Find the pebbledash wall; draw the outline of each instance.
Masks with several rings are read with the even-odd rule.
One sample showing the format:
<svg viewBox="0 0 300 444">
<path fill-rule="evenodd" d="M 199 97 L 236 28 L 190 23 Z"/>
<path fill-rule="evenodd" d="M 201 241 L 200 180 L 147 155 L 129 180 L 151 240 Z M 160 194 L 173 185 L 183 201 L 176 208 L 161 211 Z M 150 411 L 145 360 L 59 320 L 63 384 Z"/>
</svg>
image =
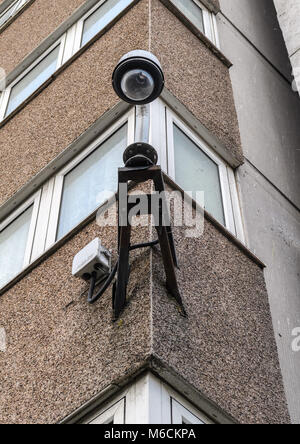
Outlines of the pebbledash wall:
<svg viewBox="0 0 300 444">
<path fill-rule="evenodd" d="M 116 254 L 116 228 L 101 228 L 91 218 L 77 228 L 54 249 L 48 252 L 0 297 L 0 327 L 6 331 L 6 351 L 0 351 L 0 423 L 53 423 L 61 421 L 98 394 L 108 389 L 115 392 L 134 380 L 139 374 L 149 369 L 180 391 L 186 386 L 185 395 L 199 407 L 207 406 L 207 414 L 214 410 L 216 422 L 265 423 L 289 423 L 289 417 L 278 358 L 262 264 L 254 255 L 210 216 L 206 214 L 204 235 L 198 239 L 186 239 L 181 228 L 173 230 L 181 266 L 178 276 L 188 317 L 184 319 L 164 288 L 160 252 L 138 252 L 133 255 L 128 305 L 118 323 L 111 322 L 111 292 L 107 292 L 99 303 L 91 307 L 85 301 L 87 285 L 71 276 L 71 265 L 75 254 L 97 235 Z M 111 73 L 118 59 L 130 49 L 151 49 L 161 60 L 166 76 L 166 87 L 221 143 L 234 160 L 234 167 L 243 163 L 243 157 L 229 71 L 230 61 L 181 21 L 180 14 L 175 15 L 166 0 L 140 0 L 131 9 L 89 47 L 62 69 L 42 91 L 7 121 L 0 125 L 0 199 L 2 206 L 13 196 L 17 199 L 26 184 L 90 127 L 95 121 L 119 102 L 111 87 Z M 23 59 L 78 6 L 78 2 L 52 2 L 49 6 L 53 19 L 43 19 L 46 8 L 43 0 L 35 0 L 0 36 L 0 54 L 5 54 L 3 66 L 9 71 Z M 134 229 L 134 242 L 143 241 L 151 236 L 150 229 Z M 33 37 L 18 38 L 22 33 L 27 18 Z M 11 46 L 16 49 L 7 55 Z"/>
</svg>

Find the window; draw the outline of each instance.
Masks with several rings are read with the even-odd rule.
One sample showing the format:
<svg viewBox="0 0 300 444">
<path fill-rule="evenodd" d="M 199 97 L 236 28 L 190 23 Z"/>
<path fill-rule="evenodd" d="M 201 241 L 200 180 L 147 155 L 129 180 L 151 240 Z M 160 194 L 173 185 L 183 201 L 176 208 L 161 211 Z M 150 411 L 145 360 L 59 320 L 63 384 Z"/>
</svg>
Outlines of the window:
<svg viewBox="0 0 300 444">
<path fill-rule="evenodd" d="M 172 1 L 183 13 L 202 33 L 205 33 L 204 24 L 203 10 L 200 6 L 199 3 L 193 0 L 172 0 Z"/>
<path fill-rule="evenodd" d="M 12 82 L 0 96 L 0 121 L 7 117 L 23 103 L 41 86 L 65 63 L 83 46 L 99 32 L 104 29 L 107 25 L 119 16 L 134 0 L 102 0 L 65 32 L 59 40 L 45 51 L 34 63 Z M 6 20 L 6 14 L 11 13 L 10 8 L 14 12 L 16 8 L 23 6 L 27 0 L 22 0 L 12 4 L 9 9 L 5 11 L 3 15 L 0 15 L 0 27 L 2 20 Z"/>
<path fill-rule="evenodd" d="M 1 13 L 0 14 L 0 29 L 4 24 L 8 22 L 8 20 L 16 14 L 21 8 L 21 7 L 25 5 L 29 0 L 19 0 L 15 1 L 5 10 Z"/>
<path fill-rule="evenodd" d="M 122 399 L 110 407 L 107 408 L 93 416 L 85 424 L 98 425 L 106 425 L 110 424 L 112 425 L 116 424 L 117 425 L 124 424 L 125 414 L 125 399 Z"/>
<path fill-rule="evenodd" d="M 0 287 L 4 286 L 28 265 L 30 262 L 33 240 L 36 222 L 37 213 L 40 197 L 40 193 L 38 193 L 9 218 L 4 223 L 0 224 Z"/>
<path fill-rule="evenodd" d="M 46 249 L 64 236 L 97 209 L 107 200 L 107 194 L 113 192 L 117 192 L 117 175 L 118 167 L 123 166 L 123 153 L 127 145 L 134 141 L 134 137 L 135 115 L 133 109 L 105 132 L 62 170 L 58 174 L 53 181 L 53 196 L 49 192 L 45 199 L 51 202 L 49 229 L 47 233 Z"/>
<path fill-rule="evenodd" d="M 55 48 L 50 51 L 45 57 L 20 80 L 12 86 L 9 96 L 7 108 L 5 113 L 5 117 L 13 111 L 23 102 L 46 81 L 55 72 L 57 68 L 60 49 L 59 43 Z"/>
<path fill-rule="evenodd" d="M 195 191 L 204 192 L 204 205 L 206 210 L 219 222 L 223 225 L 235 235 L 244 241 L 239 204 L 234 174 L 233 170 L 202 140 L 200 136 L 193 131 L 170 110 L 165 106 L 166 124 L 161 123 L 161 131 L 165 131 L 163 128 L 166 126 L 165 143 L 161 146 L 161 162 L 163 167 L 167 173 L 184 191 L 193 193 L 193 198 L 196 198 Z M 161 110 L 160 119 L 162 120 L 163 113 Z M 162 101 L 159 106 L 164 106 Z"/>
<path fill-rule="evenodd" d="M 16 8 L 18 2 L 14 2 L 11 6 L 2 13 L 0 17 L 0 27 L 7 22 L 12 15 L 13 15 Z"/>
<path fill-rule="evenodd" d="M 77 141 L 69 148 L 66 157 L 72 160 L 58 167 L 51 165 L 52 171 L 57 169 L 57 173 L 45 183 L 37 195 L 0 225 L 0 289 L 4 286 L 26 267 L 95 212 L 117 189 L 117 170 L 123 163 L 123 152 L 128 145 L 134 142 L 135 124 L 135 109 L 133 108 L 85 148 Z M 244 236 L 234 172 L 210 147 L 198 134 L 190 129 L 160 98 L 151 105 L 150 141 L 158 150 L 159 162 L 166 174 L 186 192 L 204 191 L 204 206 L 209 213 L 244 243 Z M 21 240 L 16 254 L 14 246 L 19 236 Z M 100 120 L 100 125 L 106 126 L 108 122 Z M 95 130 L 91 128 L 89 138 Z M 203 206 L 202 195 L 199 204 Z M 192 127 L 197 126 L 193 120 Z M 190 118 L 185 114 L 185 120 Z M 61 162 L 61 157 L 56 161 Z M 198 195 L 193 194 L 194 199 Z"/>
<path fill-rule="evenodd" d="M 135 114 L 133 109 L 108 129 L 56 175 L 46 182 L 40 191 L 3 222 L 0 226 L 0 289 L 2 288 L 18 275 L 24 268 L 34 261 L 57 241 L 66 235 L 95 211 L 107 200 L 107 195 L 117 192 L 117 168 L 123 165 L 123 153 L 126 146 L 134 142 Z"/>
<path fill-rule="evenodd" d="M 107 1 L 102 1 L 100 7 L 97 5 L 96 9 L 93 13 L 89 12 L 87 17 L 83 21 L 83 26 L 81 46 L 83 46 L 95 36 L 99 32 L 102 30 L 126 8 L 133 0 L 105 0 Z"/>
<path fill-rule="evenodd" d="M 195 411 L 195 409 L 191 406 L 189 406 L 189 409 L 185 407 L 175 399 L 171 398 L 172 414 L 172 424 L 184 424 L 189 425 L 193 424 L 204 425 L 205 423 L 204 421 L 200 419 L 200 413 Z"/>
<path fill-rule="evenodd" d="M 185 16 L 197 29 L 205 35 L 217 46 L 219 46 L 216 24 L 215 16 L 208 9 L 204 7 L 199 0 L 170 0 Z"/>
<path fill-rule="evenodd" d="M 183 189 L 193 192 L 199 190 L 204 191 L 206 209 L 210 213 L 221 223 L 225 226 L 225 220 L 219 170 L 219 165 L 213 160 L 175 124 L 173 126 L 174 150 L 174 158 L 169 160 L 175 164 L 170 167 L 174 169 L 175 180 Z"/>
<path fill-rule="evenodd" d="M 213 423 L 205 414 L 195 407 L 178 393 L 150 372 L 139 378 L 120 394 L 100 408 L 94 407 L 92 412 L 85 412 L 79 423 L 88 424 L 189 424 L 197 424 L 204 425 Z"/>
<path fill-rule="evenodd" d="M 58 223 L 57 239 L 60 239 L 83 220 L 105 201 L 105 197 L 110 192 L 116 193 L 117 189 L 117 170 L 123 163 L 123 154 L 127 144 L 127 138 L 128 128 L 126 123 L 99 146 L 87 157 L 69 172 L 64 173 L 58 178 L 58 182 L 62 182 L 62 190 L 61 205 Z"/>
</svg>

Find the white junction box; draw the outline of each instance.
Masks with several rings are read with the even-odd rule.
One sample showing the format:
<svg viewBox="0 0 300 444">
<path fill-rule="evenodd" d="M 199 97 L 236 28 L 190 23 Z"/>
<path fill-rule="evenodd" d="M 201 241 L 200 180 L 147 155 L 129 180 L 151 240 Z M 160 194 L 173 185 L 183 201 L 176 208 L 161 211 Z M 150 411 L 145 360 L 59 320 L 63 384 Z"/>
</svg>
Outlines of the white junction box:
<svg viewBox="0 0 300 444">
<path fill-rule="evenodd" d="M 103 277 L 111 272 L 111 253 L 104 247 L 103 247 L 99 238 L 96 238 L 83 249 L 74 257 L 72 271 L 73 276 L 86 280 L 90 279 L 93 272 L 97 272 L 97 281 Z"/>
</svg>

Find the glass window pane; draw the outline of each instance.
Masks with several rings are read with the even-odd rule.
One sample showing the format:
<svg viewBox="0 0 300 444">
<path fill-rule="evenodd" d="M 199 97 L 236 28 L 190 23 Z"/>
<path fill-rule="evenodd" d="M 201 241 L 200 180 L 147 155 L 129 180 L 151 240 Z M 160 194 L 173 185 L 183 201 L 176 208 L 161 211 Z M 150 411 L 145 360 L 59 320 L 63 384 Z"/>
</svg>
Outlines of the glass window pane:
<svg viewBox="0 0 300 444">
<path fill-rule="evenodd" d="M 171 0 L 186 17 L 203 33 L 205 33 L 204 26 L 203 14 L 203 10 L 198 6 L 194 0 Z"/>
<path fill-rule="evenodd" d="M 13 87 L 10 96 L 8 106 L 6 112 L 6 116 L 8 115 L 15 109 L 24 101 L 47 80 L 56 71 L 58 55 L 59 55 L 60 45 L 59 45 L 50 53 L 35 67 L 23 78 Z"/>
<path fill-rule="evenodd" d="M 174 399 L 172 397 L 172 423 L 175 424 L 183 424 L 190 425 L 194 424 L 203 425 L 206 424 L 196 416 L 182 405 Z"/>
<path fill-rule="evenodd" d="M 15 2 L 1 15 L 0 16 L 0 26 L 2 26 L 5 22 L 9 20 L 9 19 L 12 15 L 16 7 L 16 2 Z"/>
<path fill-rule="evenodd" d="M 65 176 L 61 208 L 58 228 L 57 239 L 61 238 L 103 203 L 103 192 L 117 192 L 117 169 L 123 165 L 123 153 L 127 145 L 127 124 L 126 124 L 69 173 Z"/>
<path fill-rule="evenodd" d="M 225 225 L 224 211 L 223 208 L 221 187 L 220 183 L 219 168 L 217 164 L 213 161 L 190 139 L 174 124 L 175 180 L 187 192 L 203 191 L 206 210 L 210 213 L 220 222 Z"/>
<path fill-rule="evenodd" d="M 106 0 L 100 7 L 85 20 L 84 24 L 82 41 L 81 46 L 83 46 L 90 40 L 99 32 L 103 29 L 123 10 L 134 0 Z"/>
<path fill-rule="evenodd" d="M 23 268 L 24 261 L 28 237 L 32 215 L 33 209 L 33 205 L 27 210 L 0 233 L 0 287 L 2 287 L 20 272 Z"/>
</svg>

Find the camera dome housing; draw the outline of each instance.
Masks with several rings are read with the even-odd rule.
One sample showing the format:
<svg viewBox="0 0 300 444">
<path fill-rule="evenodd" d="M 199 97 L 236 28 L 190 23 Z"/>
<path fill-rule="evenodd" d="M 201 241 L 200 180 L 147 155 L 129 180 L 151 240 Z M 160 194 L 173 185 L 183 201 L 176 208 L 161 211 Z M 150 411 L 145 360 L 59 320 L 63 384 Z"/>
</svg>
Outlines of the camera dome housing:
<svg viewBox="0 0 300 444">
<path fill-rule="evenodd" d="M 158 160 L 158 156 L 157 152 L 154 147 L 149 144 L 141 142 L 137 142 L 127 147 L 124 153 L 123 158 L 124 163 L 126 167 L 141 168 L 148 168 L 151 166 L 156 165 Z"/>
<path fill-rule="evenodd" d="M 164 87 L 164 75 L 159 61 L 152 53 L 141 50 L 136 50 L 128 53 L 122 57 L 114 71 L 112 81 L 115 92 L 121 99 L 128 103 L 136 105 L 144 105 L 150 103 L 159 97 Z"/>
</svg>

